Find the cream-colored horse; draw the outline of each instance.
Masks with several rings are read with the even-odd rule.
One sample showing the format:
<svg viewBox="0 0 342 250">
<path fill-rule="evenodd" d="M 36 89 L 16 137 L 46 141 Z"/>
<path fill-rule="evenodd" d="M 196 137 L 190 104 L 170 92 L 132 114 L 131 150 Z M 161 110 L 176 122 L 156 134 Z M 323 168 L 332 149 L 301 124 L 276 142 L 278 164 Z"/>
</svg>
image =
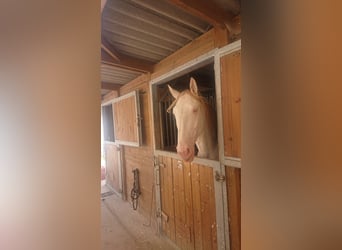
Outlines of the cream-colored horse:
<svg viewBox="0 0 342 250">
<path fill-rule="evenodd" d="M 178 133 L 178 138 L 177 151 L 184 161 L 190 162 L 194 159 L 195 153 L 195 143 L 198 149 L 198 157 L 218 160 L 217 130 L 216 121 L 216 114 L 214 110 L 203 97 L 199 95 L 196 81 L 192 77 L 190 80 L 190 89 L 182 92 L 181 93 L 174 89 L 168 86 L 171 94 L 175 99 L 174 101 L 168 109 L 169 113 L 173 108 L 173 113 L 175 116 Z"/>
</svg>

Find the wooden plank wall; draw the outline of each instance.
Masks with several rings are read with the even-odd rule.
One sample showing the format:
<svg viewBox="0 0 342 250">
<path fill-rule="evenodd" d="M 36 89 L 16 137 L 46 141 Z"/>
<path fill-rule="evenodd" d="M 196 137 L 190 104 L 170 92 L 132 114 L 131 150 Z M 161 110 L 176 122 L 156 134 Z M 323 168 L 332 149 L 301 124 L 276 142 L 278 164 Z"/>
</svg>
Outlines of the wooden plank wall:
<svg viewBox="0 0 342 250">
<path fill-rule="evenodd" d="M 119 172 L 119 161 L 117 147 L 116 145 L 105 143 L 104 147 L 106 160 L 106 183 L 112 187 L 113 189 L 119 193 L 122 191 L 120 186 L 119 177 L 120 179 Z"/>
<path fill-rule="evenodd" d="M 241 95 L 240 91 L 241 73 L 241 52 L 240 51 L 221 57 L 221 80 L 222 104 L 222 108 L 224 135 L 224 152 L 225 156 L 241 157 Z"/>
<path fill-rule="evenodd" d="M 153 213 L 152 218 L 153 226 L 156 226 L 155 209 L 155 193 L 151 190 L 154 183 L 154 166 L 152 140 L 152 129 L 150 95 L 149 83 L 150 79 L 150 74 L 144 74 L 124 86 L 120 88 L 120 95 L 126 94 L 132 91 L 138 90 L 139 92 L 141 116 L 142 118 L 142 145 L 139 147 L 123 146 L 123 161 L 125 176 L 125 184 L 126 196 L 131 203 L 130 192 L 133 186 L 133 169 L 138 168 L 139 170 L 139 175 L 141 194 L 138 201 L 138 211 L 142 213 L 146 218 L 146 223 L 148 223 L 151 210 L 151 203 Z"/>
<path fill-rule="evenodd" d="M 230 250 L 241 250 L 241 169 L 227 166 L 225 167 L 226 173 L 227 181 L 226 181 L 228 205 L 229 209 L 228 214 L 228 218 L 230 238 Z"/>
<path fill-rule="evenodd" d="M 185 163 L 176 159 L 164 156 L 159 156 L 160 170 L 161 197 L 162 211 L 162 229 L 166 236 L 173 241 L 182 249 L 217 249 L 216 215 L 215 198 L 215 193 L 213 179 L 213 169 L 202 165 Z"/>
<path fill-rule="evenodd" d="M 222 102 L 223 127 L 224 129 L 224 152 L 225 156 L 241 158 L 241 95 L 240 91 L 241 81 L 241 53 L 240 51 L 224 56 L 221 59 L 221 80 Z M 241 169 L 226 166 L 226 175 L 227 179 L 226 184 L 227 190 L 228 210 L 230 238 L 230 250 L 241 250 Z"/>
<path fill-rule="evenodd" d="M 158 63 L 154 67 L 154 71 L 151 76 L 151 80 L 152 79 L 156 78 L 186 63 L 216 48 L 218 48 L 228 44 L 228 34 L 226 29 L 214 28 L 209 31 L 174 53 Z"/>
<path fill-rule="evenodd" d="M 103 103 L 107 102 L 113 99 L 114 98 L 119 96 L 119 95 L 118 91 L 114 90 L 110 92 L 103 97 L 102 102 Z"/>
</svg>

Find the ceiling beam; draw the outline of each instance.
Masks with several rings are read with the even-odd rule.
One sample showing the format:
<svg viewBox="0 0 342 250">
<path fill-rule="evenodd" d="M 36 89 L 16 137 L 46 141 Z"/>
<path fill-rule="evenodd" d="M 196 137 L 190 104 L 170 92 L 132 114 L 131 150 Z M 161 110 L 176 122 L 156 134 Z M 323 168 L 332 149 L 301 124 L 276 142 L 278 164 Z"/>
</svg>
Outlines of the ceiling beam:
<svg viewBox="0 0 342 250">
<path fill-rule="evenodd" d="M 101 45 L 101 49 L 102 49 L 109 55 L 115 60 L 113 61 L 120 62 L 120 60 L 118 56 L 110 50 L 102 43 Z"/>
<path fill-rule="evenodd" d="M 121 57 L 120 55 L 110 43 L 102 36 L 101 37 L 101 49 L 105 51 L 106 53 L 112 57 L 114 61 L 119 62 L 120 62 L 120 57 Z"/>
<path fill-rule="evenodd" d="M 120 84 L 105 82 L 102 81 L 101 84 L 101 89 L 110 90 L 116 90 L 120 89 L 121 86 L 122 88 L 122 85 Z"/>
<path fill-rule="evenodd" d="M 230 12 L 226 12 L 216 4 L 212 1 L 200 0 L 167 0 L 171 3 L 181 8 L 187 12 L 200 18 L 208 22 L 213 25 L 213 26 L 222 28 L 225 27 L 225 23 L 229 22 L 233 19 L 234 15 Z"/>
<path fill-rule="evenodd" d="M 152 72 L 154 64 L 127 56 L 120 56 L 120 62 L 114 60 L 106 51 L 102 50 L 101 51 L 101 62 L 105 64 L 111 65 L 113 66 L 131 70 L 138 72 L 146 73 L 147 72 Z"/>
</svg>

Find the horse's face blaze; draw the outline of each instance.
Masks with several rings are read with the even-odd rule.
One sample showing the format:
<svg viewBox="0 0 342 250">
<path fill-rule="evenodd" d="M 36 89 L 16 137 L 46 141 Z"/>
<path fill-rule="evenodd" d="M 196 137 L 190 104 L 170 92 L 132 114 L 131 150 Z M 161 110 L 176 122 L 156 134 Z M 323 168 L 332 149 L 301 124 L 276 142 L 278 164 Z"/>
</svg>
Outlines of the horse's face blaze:
<svg viewBox="0 0 342 250">
<path fill-rule="evenodd" d="M 173 114 L 175 115 L 176 123 L 178 131 L 178 140 L 177 151 L 180 155 L 185 161 L 192 161 L 194 157 L 195 147 L 195 143 L 198 136 L 202 129 L 204 122 L 204 115 L 200 111 L 201 103 L 189 94 L 183 94 L 178 100 L 173 110 Z"/>
</svg>

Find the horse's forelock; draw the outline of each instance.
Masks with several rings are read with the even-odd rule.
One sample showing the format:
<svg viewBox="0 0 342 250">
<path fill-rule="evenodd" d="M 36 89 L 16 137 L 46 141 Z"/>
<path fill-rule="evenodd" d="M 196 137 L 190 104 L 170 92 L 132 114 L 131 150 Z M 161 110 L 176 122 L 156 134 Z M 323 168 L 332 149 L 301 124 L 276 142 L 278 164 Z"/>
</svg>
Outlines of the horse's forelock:
<svg viewBox="0 0 342 250">
<path fill-rule="evenodd" d="M 176 105 L 178 101 L 183 95 L 188 94 L 192 97 L 199 101 L 200 103 L 204 104 L 209 105 L 208 101 L 202 96 L 193 94 L 190 90 L 185 90 L 181 92 L 168 108 L 167 111 L 169 114 L 171 111 Z"/>
</svg>

